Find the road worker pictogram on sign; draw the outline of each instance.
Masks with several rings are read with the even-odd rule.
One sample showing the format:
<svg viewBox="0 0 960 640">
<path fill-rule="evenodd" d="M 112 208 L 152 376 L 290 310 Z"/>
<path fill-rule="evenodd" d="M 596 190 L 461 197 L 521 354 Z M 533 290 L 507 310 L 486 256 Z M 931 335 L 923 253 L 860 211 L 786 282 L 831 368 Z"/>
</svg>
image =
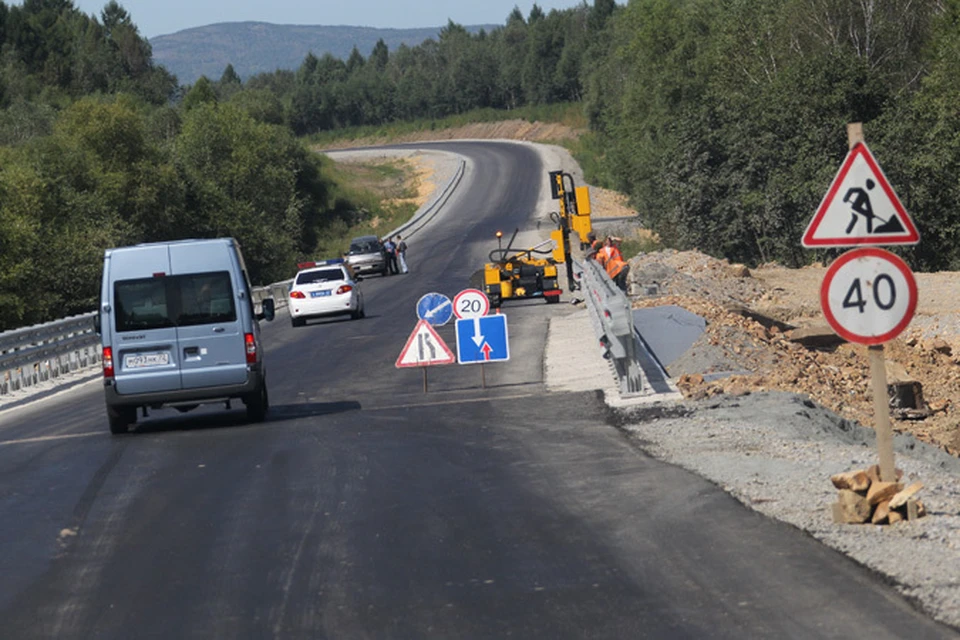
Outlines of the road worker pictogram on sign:
<svg viewBox="0 0 960 640">
<path fill-rule="evenodd" d="M 802 245 L 808 248 L 871 245 L 896 245 L 915 244 L 919 242 L 919 234 L 914 224 L 865 143 L 859 141 L 850 151 L 803 236 Z"/>
</svg>

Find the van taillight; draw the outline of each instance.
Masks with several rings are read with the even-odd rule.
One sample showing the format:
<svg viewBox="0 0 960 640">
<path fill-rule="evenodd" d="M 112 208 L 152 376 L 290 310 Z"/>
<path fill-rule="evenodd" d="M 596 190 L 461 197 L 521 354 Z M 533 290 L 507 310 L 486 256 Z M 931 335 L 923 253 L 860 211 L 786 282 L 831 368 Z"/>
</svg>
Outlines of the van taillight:
<svg viewBox="0 0 960 640">
<path fill-rule="evenodd" d="M 257 361 L 257 347 L 253 333 L 246 333 L 244 337 L 245 338 L 246 358 L 246 362 L 249 364 L 255 364 Z"/>
<path fill-rule="evenodd" d="M 102 362 L 104 378 L 110 379 L 114 378 L 114 368 L 112 351 L 112 347 L 104 347 L 102 353 Z"/>
</svg>

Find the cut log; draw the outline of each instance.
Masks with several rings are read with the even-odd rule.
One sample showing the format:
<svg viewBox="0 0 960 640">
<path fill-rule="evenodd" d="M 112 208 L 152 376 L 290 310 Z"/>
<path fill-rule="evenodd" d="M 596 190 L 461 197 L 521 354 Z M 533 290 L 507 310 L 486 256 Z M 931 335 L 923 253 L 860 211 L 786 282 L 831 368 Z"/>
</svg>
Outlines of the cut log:
<svg viewBox="0 0 960 640">
<path fill-rule="evenodd" d="M 891 525 L 904 520 L 904 515 L 900 513 L 900 511 L 895 510 L 891 510 L 888 515 L 888 521 Z"/>
<path fill-rule="evenodd" d="M 919 517 L 918 514 L 917 504 L 916 500 L 911 498 L 907 500 L 906 504 L 907 516 L 908 521 L 911 521 L 915 520 Z"/>
<path fill-rule="evenodd" d="M 904 488 L 901 483 L 894 482 L 873 482 L 870 486 L 867 492 L 866 499 L 871 506 L 890 499 Z"/>
<path fill-rule="evenodd" d="M 896 509 L 906 504 L 908 500 L 918 493 L 923 487 L 922 482 L 916 482 L 911 484 L 893 496 L 890 506 L 891 509 Z"/>
<path fill-rule="evenodd" d="M 833 510 L 834 521 L 839 523 L 852 524 L 858 524 L 866 522 L 869 518 L 871 513 L 871 507 L 865 497 L 851 490 L 844 489 L 839 491 L 838 498 L 838 502 L 834 505 Z"/>
<path fill-rule="evenodd" d="M 888 517 L 890 512 L 890 500 L 884 501 L 878 504 L 875 509 L 871 518 L 871 523 L 876 524 L 882 524 L 888 521 Z"/>
<path fill-rule="evenodd" d="M 857 470 L 843 473 L 831 476 L 831 481 L 836 489 L 848 489 L 854 491 L 866 491 L 870 485 L 870 480 L 865 470 Z"/>
</svg>

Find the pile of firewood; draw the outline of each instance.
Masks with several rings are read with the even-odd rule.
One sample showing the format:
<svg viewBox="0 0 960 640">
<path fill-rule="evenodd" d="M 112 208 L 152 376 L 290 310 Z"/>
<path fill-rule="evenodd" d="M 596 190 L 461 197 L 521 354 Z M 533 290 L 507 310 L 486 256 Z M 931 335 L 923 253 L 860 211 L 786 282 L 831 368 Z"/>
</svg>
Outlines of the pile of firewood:
<svg viewBox="0 0 960 640">
<path fill-rule="evenodd" d="M 867 469 L 837 474 L 831 477 L 832 484 L 839 490 L 837 503 L 832 504 L 833 522 L 851 524 L 869 523 L 878 524 L 892 524 L 904 520 L 912 520 L 926 515 L 925 505 L 914 497 L 923 487 L 923 483 L 915 482 L 906 487 L 901 482 L 902 470 L 896 469 L 897 482 L 883 482 L 880 478 L 879 465 L 874 465 Z"/>
</svg>

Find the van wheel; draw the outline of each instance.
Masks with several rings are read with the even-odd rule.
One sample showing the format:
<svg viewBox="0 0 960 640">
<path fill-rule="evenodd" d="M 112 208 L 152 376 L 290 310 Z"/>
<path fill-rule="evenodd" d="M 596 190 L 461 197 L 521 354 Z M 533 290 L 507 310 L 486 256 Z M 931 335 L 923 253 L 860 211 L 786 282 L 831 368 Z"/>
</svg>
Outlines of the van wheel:
<svg viewBox="0 0 960 640">
<path fill-rule="evenodd" d="M 112 407 L 108 405 L 106 408 L 110 431 L 115 435 L 119 435 L 127 433 L 130 425 L 136 421 L 136 407 Z"/>
<path fill-rule="evenodd" d="M 269 405 L 268 393 L 265 379 L 261 385 L 260 389 L 244 398 L 244 402 L 246 405 L 247 417 L 250 422 L 260 422 L 264 421 Z"/>
</svg>

